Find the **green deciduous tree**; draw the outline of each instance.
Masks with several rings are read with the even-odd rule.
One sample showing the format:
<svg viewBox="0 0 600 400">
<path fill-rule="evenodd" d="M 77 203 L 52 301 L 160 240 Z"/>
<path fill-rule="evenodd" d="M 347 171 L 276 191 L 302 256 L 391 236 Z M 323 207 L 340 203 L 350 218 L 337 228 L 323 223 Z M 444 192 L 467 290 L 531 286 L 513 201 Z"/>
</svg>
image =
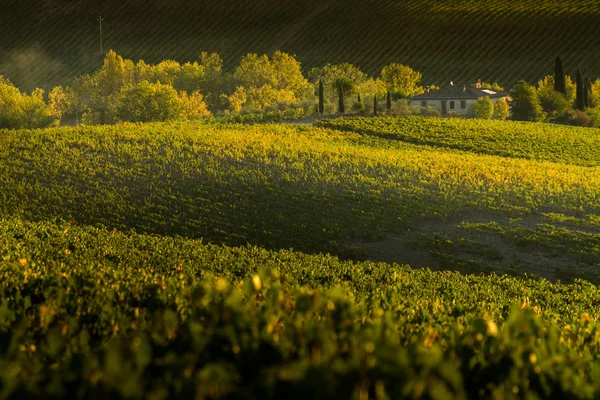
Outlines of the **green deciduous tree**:
<svg viewBox="0 0 600 400">
<path fill-rule="evenodd" d="M 28 129 L 49 127 L 56 119 L 52 114 L 44 99 L 44 91 L 38 88 L 33 91 L 31 95 L 22 95 L 20 104 L 18 105 L 21 112 L 21 126 Z"/>
<path fill-rule="evenodd" d="M 0 75 L 0 128 L 19 128 L 21 124 L 21 115 L 20 110 L 21 94 L 19 91 L 11 82 Z"/>
<path fill-rule="evenodd" d="M 600 79 L 598 79 L 591 83 L 591 86 L 590 107 L 595 108 L 599 106 L 600 106 Z"/>
<path fill-rule="evenodd" d="M 200 55 L 200 61 L 188 62 L 181 64 L 172 60 L 163 61 L 155 65 L 148 65 L 141 59 L 135 66 L 135 82 L 147 81 L 153 83 L 160 83 L 172 85 L 178 91 L 184 91 L 189 95 L 195 92 L 199 92 L 203 93 L 204 100 L 210 109 L 218 109 L 221 105 L 220 101 L 221 93 L 227 92 L 228 78 L 223 72 L 223 61 L 217 53 L 212 53 L 202 52 Z"/>
<path fill-rule="evenodd" d="M 247 96 L 245 88 L 242 86 L 238 86 L 234 92 L 230 96 L 223 95 L 228 103 L 231 110 L 236 113 L 240 113 L 243 107 L 247 100 Z"/>
<path fill-rule="evenodd" d="M 511 102 L 512 119 L 526 121 L 544 121 L 545 115 L 539 102 L 535 88 L 521 79 L 510 92 Z"/>
<path fill-rule="evenodd" d="M 547 116 L 548 120 L 553 121 L 562 117 L 565 116 L 570 105 L 570 102 L 564 94 L 555 90 L 554 77 L 552 76 L 547 76 L 538 82 L 537 94 L 539 102 Z M 563 79 L 565 79 L 565 91 L 569 96 L 574 96 L 575 88 L 571 80 L 563 75 Z"/>
<path fill-rule="evenodd" d="M 308 75 L 310 82 L 316 87 L 321 80 L 324 86 L 324 97 L 325 103 L 334 104 L 338 98 L 338 84 L 341 79 L 344 83 L 345 89 L 344 95 L 348 97 L 353 95 L 358 87 L 365 83 L 368 79 L 367 75 L 354 65 L 347 63 L 333 65 L 328 63 L 325 66 L 311 69 Z"/>
<path fill-rule="evenodd" d="M 136 70 L 135 66 L 131 60 L 125 60 L 111 49 L 106 55 L 104 59 L 103 66 L 92 75 L 86 75 L 79 77 L 73 82 L 71 86 L 75 92 L 78 105 L 85 109 L 91 114 L 93 122 L 101 123 L 109 123 L 114 121 L 115 108 L 119 101 L 118 98 L 123 88 L 134 83 L 136 75 Z"/>
<path fill-rule="evenodd" d="M 102 68 L 94 74 L 98 81 L 98 86 L 102 95 L 106 97 L 109 97 L 120 92 L 125 86 L 134 82 L 135 68 L 132 61 L 124 59 L 111 49 L 105 57 Z"/>
<path fill-rule="evenodd" d="M 491 119 L 494 113 L 494 105 L 489 97 L 481 97 L 476 101 L 474 108 L 475 113 L 475 117 L 479 119 Z"/>
<path fill-rule="evenodd" d="M 178 82 L 182 67 L 179 62 L 172 60 L 164 60 L 154 66 L 149 66 L 144 71 L 140 71 L 137 75 L 138 79 L 147 81 L 151 83 L 160 83 L 173 86 Z M 190 69 L 189 67 L 187 73 L 193 73 L 198 71 L 193 71 L 194 67 L 192 64 Z"/>
<path fill-rule="evenodd" d="M 52 125 L 56 120 L 47 104 L 44 102 L 44 91 L 41 89 L 36 89 L 29 95 L 22 93 L 9 81 L 5 79 L 0 74 L 0 128 L 26 128 L 30 129 L 37 128 L 43 128 Z"/>
<path fill-rule="evenodd" d="M 500 120 L 504 120 L 508 118 L 509 116 L 510 108 L 508 102 L 503 98 L 499 99 L 498 99 L 494 105 L 494 112 L 493 119 Z"/>
<path fill-rule="evenodd" d="M 565 115 L 569 108 L 569 103 L 564 96 L 560 93 L 556 91 L 552 90 L 544 90 L 542 91 L 538 91 L 538 96 L 539 102 L 543 110 L 546 114 L 549 121 L 553 121 Z"/>
<path fill-rule="evenodd" d="M 282 103 L 298 103 L 310 96 L 314 102 L 314 90 L 302 74 L 301 65 L 293 56 L 276 50 L 271 60 L 268 56 L 251 53 L 243 57 L 232 75 L 236 86 L 244 88 L 246 95 L 246 100 L 243 106 L 252 109 L 260 109 Z"/>
<path fill-rule="evenodd" d="M 64 88 L 61 86 L 57 86 L 48 94 L 48 106 L 51 114 L 58 120 L 59 124 L 62 124 L 63 118 L 66 116 L 75 116 L 76 110 L 76 100 L 74 91 L 70 87 Z"/>
<path fill-rule="evenodd" d="M 498 91 L 502 91 L 505 89 L 501 86 L 496 82 L 491 83 L 487 82 L 481 82 L 480 85 L 482 89 L 488 89 Z M 430 86 L 430 90 L 434 90 L 431 88 Z"/>
<path fill-rule="evenodd" d="M 393 63 L 384 67 L 381 72 L 381 79 L 385 84 L 387 90 L 391 92 L 395 99 L 406 98 L 424 93 L 424 89 L 419 84 L 422 78 L 422 74 L 405 65 Z"/>
<path fill-rule="evenodd" d="M 204 101 L 203 95 L 197 91 L 192 93 L 188 95 L 186 91 L 182 91 L 179 95 L 180 100 L 182 104 L 184 110 L 184 114 L 186 118 L 191 120 L 204 118 L 210 116 L 211 112 L 208 110 L 207 105 Z"/>
<path fill-rule="evenodd" d="M 142 81 L 123 89 L 120 98 L 119 103 L 116 109 L 116 115 L 120 120 L 134 122 L 168 121 L 178 119 L 185 115 L 185 106 L 181 101 L 176 90 L 172 86 L 159 83 L 151 83 L 146 81 Z"/>
<path fill-rule="evenodd" d="M 217 110 L 224 107 L 220 102 L 220 97 L 221 93 L 228 92 L 228 89 L 231 84 L 231 74 L 225 74 L 223 71 L 223 61 L 220 56 L 216 53 L 201 52 L 200 57 L 200 64 L 203 74 L 198 87 L 193 87 L 187 90 L 188 92 L 199 91 L 204 95 L 206 102 L 210 110 Z"/>
<path fill-rule="evenodd" d="M 553 75 L 548 75 L 538 81 L 537 88 L 538 93 L 543 92 L 554 91 L 555 83 L 555 79 Z M 566 95 L 564 95 L 567 101 L 571 104 L 574 102 L 576 95 L 576 85 L 569 76 L 565 76 L 565 87 Z"/>
</svg>

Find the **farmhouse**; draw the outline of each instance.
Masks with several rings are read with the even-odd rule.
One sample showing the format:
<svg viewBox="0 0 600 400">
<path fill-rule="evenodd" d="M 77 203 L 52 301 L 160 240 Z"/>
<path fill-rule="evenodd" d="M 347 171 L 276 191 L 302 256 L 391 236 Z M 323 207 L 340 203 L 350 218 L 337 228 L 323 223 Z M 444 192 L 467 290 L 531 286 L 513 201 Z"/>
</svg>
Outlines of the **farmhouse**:
<svg viewBox="0 0 600 400">
<path fill-rule="evenodd" d="M 467 85 L 454 85 L 451 81 L 450 85 L 439 90 L 429 91 L 421 95 L 415 96 L 410 99 L 411 105 L 419 107 L 432 107 L 440 111 L 441 115 L 445 117 L 449 113 L 466 114 L 470 107 L 476 103 L 479 98 L 484 97 L 489 97 L 494 103 L 503 98 L 508 99 L 508 95 L 506 92 L 481 88 L 481 80 Z"/>
</svg>

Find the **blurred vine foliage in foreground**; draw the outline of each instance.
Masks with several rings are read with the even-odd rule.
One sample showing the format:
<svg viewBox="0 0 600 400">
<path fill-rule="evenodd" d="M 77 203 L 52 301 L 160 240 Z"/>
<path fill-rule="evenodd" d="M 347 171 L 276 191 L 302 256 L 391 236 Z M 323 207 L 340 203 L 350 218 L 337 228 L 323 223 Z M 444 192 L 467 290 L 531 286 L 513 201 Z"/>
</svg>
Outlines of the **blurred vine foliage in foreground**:
<svg viewBox="0 0 600 400">
<path fill-rule="evenodd" d="M 198 240 L 131 234 L 59 223 L 28 223 L 15 218 L 0 221 L 0 398 L 236 398 L 362 398 L 383 399 L 408 398 L 456 399 L 467 398 L 592 398 L 600 395 L 599 364 L 597 358 L 600 333 L 597 322 L 600 293 L 597 287 L 580 280 L 571 285 L 553 284 L 548 281 L 495 276 L 465 276 L 451 272 L 437 273 L 389 264 L 340 262 L 336 257 L 304 255 L 290 251 L 268 251 L 250 246 L 236 248 L 203 244 Z"/>
</svg>

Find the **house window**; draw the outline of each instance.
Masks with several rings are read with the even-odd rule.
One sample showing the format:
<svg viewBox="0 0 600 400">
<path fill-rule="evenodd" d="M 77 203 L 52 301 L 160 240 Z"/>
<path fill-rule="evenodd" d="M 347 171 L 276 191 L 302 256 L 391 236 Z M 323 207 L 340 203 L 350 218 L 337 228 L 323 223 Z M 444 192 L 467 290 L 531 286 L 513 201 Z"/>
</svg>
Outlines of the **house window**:
<svg viewBox="0 0 600 400">
<path fill-rule="evenodd" d="M 461 109 L 465 109 L 466 107 L 466 101 L 462 100 L 464 101 L 461 101 Z"/>
<path fill-rule="evenodd" d="M 427 101 L 421 101 L 421 107 L 427 107 Z"/>
<path fill-rule="evenodd" d="M 454 101 L 450 101 L 449 104 L 449 108 L 452 110 L 456 109 L 455 108 L 455 103 Z"/>
</svg>

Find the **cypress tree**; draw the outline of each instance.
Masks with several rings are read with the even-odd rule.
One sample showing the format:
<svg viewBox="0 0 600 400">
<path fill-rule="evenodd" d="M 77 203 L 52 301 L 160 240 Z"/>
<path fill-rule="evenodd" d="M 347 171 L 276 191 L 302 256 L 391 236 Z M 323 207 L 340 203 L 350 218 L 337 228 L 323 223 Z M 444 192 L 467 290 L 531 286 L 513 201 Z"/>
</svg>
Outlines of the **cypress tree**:
<svg viewBox="0 0 600 400">
<path fill-rule="evenodd" d="M 360 103 L 362 102 L 361 99 L 360 93 L 358 93 L 357 98 L 357 102 Z"/>
<path fill-rule="evenodd" d="M 377 95 L 375 95 L 373 99 L 373 115 L 376 116 L 377 116 L 377 112 L 378 112 L 377 108 L 378 106 Z"/>
<path fill-rule="evenodd" d="M 566 97 L 566 85 L 565 74 L 563 66 L 561 59 L 557 56 L 555 61 L 554 86 L 554 91 L 561 93 Z"/>
<path fill-rule="evenodd" d="M 386 103 L 386 107 L 389 113 L 390 110 L 391 112 L 391 95 L 390 91 L 387 92 Z"/>
<path fill-rule="evenodd" d="M 577 70 L 576 81 L 576 109 L 583 111 L 585 108 L 585 95 L 584 93 L 585 91 L 583 79 L 580 69 Z"/>
<path fill-rule="evenodd" d="M 587 108 L 591 107 L 592 93 L 592 84 L 589 78 L 585 76 L 584 83 L 584 107 Z"/>
<path fill-rule="evenodd" d="M 318 110 L 320 115 L 323 115 L 324 111 L 324 90 L 322 80 L 319 80 L 319 89 L 318 93 L 319 97 L 319 101 Z"/>
<path fill-rule="evenodd" d="M 338 84 L 338 94 L 339 98 L 338 109 L 341 114 L 345 113 L 344 100 L 343 84 L 344 83 L 340 82 Z"/>
</svg>

